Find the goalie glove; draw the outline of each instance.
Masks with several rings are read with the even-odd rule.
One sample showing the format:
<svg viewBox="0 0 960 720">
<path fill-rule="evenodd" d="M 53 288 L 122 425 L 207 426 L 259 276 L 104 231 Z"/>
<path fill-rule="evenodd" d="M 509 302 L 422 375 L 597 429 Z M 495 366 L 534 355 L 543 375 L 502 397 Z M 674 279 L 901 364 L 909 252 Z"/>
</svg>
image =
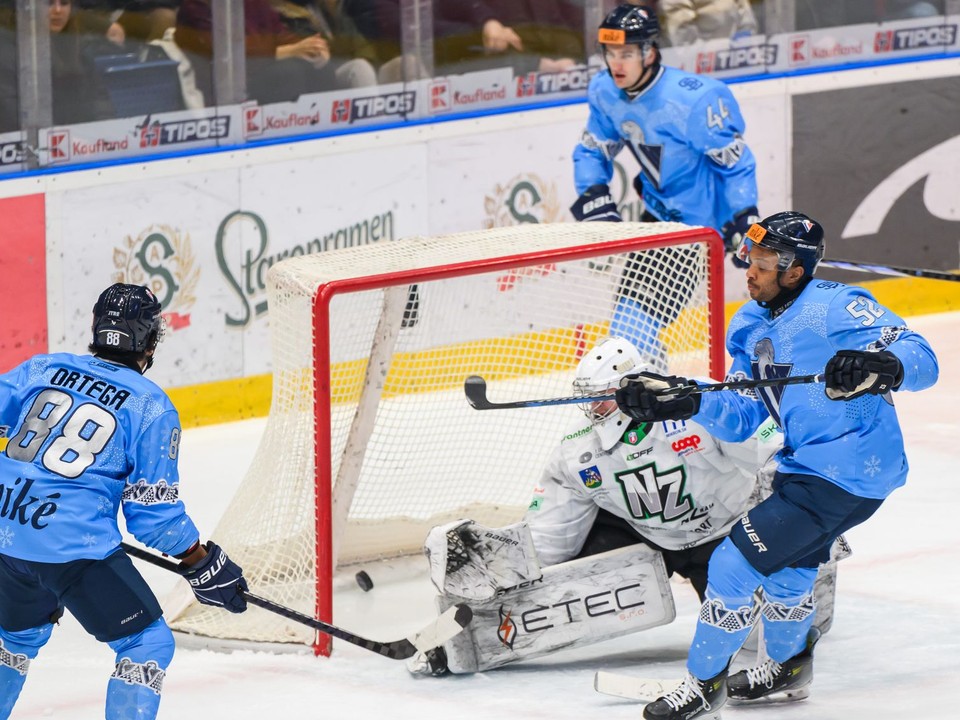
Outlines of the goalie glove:
<svg viewBox="0 0 960 720">
<path fill-rule="evenodd" d="M 869 393 L 879 395 L 899 387 L 903 379 L 903 367 L 896 355 L 888 351 L 875 352 L 871 351 L 840 350 L 828 362 L 825 369 L 826 383 L 825 392 L 829 399 L 848 401 Z"/>
<path fill-rule="evenodd" d="M 428 533 L 423 550 L 429 561 L 431 580 L 441 594 L 469 600 L 485 600 L 493 597 L 501 590 L 542 577 L 529 527 L 523 522 L 501 528 L 492 529 L 481 526 L 469 520 L 460 520 L 434 528 Z"/>
<path fill-rule="evenodd" d="M 596 184 L 586 189 L 579 197 L 570 209 L 575 219 L 582 222 L 589 221 L 598 221 L 621 222 L 622 220 L 616 205 L 613 200 L 608 185 L 602 184 Z"/>
<path fill-rule="evenodd" d="M 698 412 L 701 398 L 699 393 L 681 392 L 676 394 L 659 396 L 654 393 L 667 388 L 686 386 L 693 384 L 685 378 L 676 376 L 665 376 L 647 372 L 625 376 L 620 382 L 620 387 L 616 393 L 617 404 L 623 413 L 640 422 L 652 422 L 666 420 L 687 420 Z"/>
<path fill-rule="evenodd" d="M 732 220 L 722 226 L 721 231 L 726 251 L 731 254 L 731 260 L 735 267 L 744 269 L 750 265 L 739 258 L 739 251 L 747 231 L 752 224 L 759 222 L 759 217 L 757 207 L 749 207 L 735 214 Z"/>
</svg>

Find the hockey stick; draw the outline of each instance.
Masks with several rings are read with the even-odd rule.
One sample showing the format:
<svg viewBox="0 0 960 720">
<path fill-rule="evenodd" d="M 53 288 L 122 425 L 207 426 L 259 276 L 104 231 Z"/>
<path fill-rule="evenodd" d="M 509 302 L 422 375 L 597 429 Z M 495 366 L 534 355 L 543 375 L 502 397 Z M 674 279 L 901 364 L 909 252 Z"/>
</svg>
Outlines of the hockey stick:
<svg viewBox="0 0 960 720">
<path fill-rule="evenodd" d="M 594 687 L 597 692 L 606 695 L 649 703 L 677 688 L 683 680 L 675 679 L 665 679 L 643 678 L 603 671 L 599 671 L 595 674 Z"/>
<path fill-rule="evenodd" d="M 925 278 L 953 281 L 960 281 L 960 274 L 941 271 L 870 264 L 846 260 L 835 259 L 825 260 L 820 261 L 821 266 L 837 269 L 886 275 Z"/>
<path fill-rule="evenodd" d="M 499 403 L 490 401 L 486 394 L 486 382 L 481 376 L 470 376 L 465 380 L 464 389 L 468 403 L 476 410 L 509 409 L 588 403 L 594 401 L 614 398 L 616 392 L 615 388 L 598 393 L 536 400 L 528 400 Z M 742 380 L 700 385 L 694 384 L 665 388 L 654 394 L 658 396 L 674 395 L 681 397 L 696 393 L 703 393 L 730 390 L 749 389 L 772 386 L 780 386 L 823 382 L 825 378 L 823 374 L 795 376 L 757 380 Z"/>
<path fill-rule="evenodd" d="M 472 620 L 472 611 L 467 605 L 461 604 L 453 606 L 420 631 L 404 639 L 386 642 L 370 640 L 268 600 L 248 591 L 242 591 L 243 596 L 249 603 L 329 635 L 392 659 L 405 660 L 420 651 L 426 652 L 441 645 L 463 630 Z M 179 574 L 179 564 L 121 541 L 121 546 L 128 555 Z"/>
</svg>

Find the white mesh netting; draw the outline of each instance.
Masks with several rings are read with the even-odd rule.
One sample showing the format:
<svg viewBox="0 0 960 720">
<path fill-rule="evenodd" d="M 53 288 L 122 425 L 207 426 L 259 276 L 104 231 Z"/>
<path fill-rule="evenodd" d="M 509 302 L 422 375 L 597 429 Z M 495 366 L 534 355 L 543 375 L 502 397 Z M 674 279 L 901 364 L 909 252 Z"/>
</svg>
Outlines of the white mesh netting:
<svg viewBox="0 0 960 720">
<path fill-rule="evenodd" d="M 573 406 L 479 412 L 467 406 L 462 385 L 468 375 L 484 376 L 491 400 L 516 400 L 571 395 L 572 371 L 582 353 L 608 334 L 626 335 L 674 374 L 708 375 L 710 342 L 709 312 L 722 312 L 718 279 L 710 277 L 707 232 L 676 224 L 590 223 L 509 227 L 435 238 L 419 238 L 295 258 L 276 264 L 268 274 L 273 372 L 273 399 L 267 427 L 251 467 L 213 535 L 243 568 L 252 591 L 312 616 L 332 579 L 316 569 L 318 512 L 336 537 L 320 537 L 320 544 L 332 544 L 338 565 L 418 552 L 430 527 L 463 516 L 492 527 L 515 521 L 522 516 L 546 458 L 579 411 Z M 313 630 L 263 612 L 233 615 L 185 601 L 170 624 L 177 630 L 211 637 L 266 642 L 314 643 Z M 316 497 L 317 475 L 330 477 L 334 507 L 328 519 Z M 665 249 L 642 247 L 680 234 L 684 236 Z M 326 403 L 313 403 L 318 386 L 320 399 L 329 397 L 329 432 L 325 432 Z M 328 334 L 314 338 L 314 328 L 329 325 Z M 627 238 L 641 238 L 628 245 L 610 243 Z M 316 473 L 315 446 L 322 465 Z"/>
</svg>

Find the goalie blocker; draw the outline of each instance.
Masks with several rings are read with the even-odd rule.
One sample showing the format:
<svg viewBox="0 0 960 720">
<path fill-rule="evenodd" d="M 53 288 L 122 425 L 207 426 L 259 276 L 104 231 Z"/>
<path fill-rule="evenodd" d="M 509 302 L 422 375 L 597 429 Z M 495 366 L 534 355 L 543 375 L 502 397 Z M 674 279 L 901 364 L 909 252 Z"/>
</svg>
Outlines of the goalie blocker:
<svg viewBox="0 0 960 720">
<path fill-rule="evenodd" d="M 490 530 L 466 520 L 432 530 L 424 547 L 431 564 L 431 577 L 440 594 L 436 600 L 440 611 L 468 599 L 474 620 L 466 630 L 436 651 L 414 657 L 409 665 L 411 672 L 436 674 L 483 672 L 518 660 L 539 657 L 558 650 L 579 647 L 671 622 L 675 617 L 675 605 L 661 553 L 639 544 L 539 569 L 526 523 Z M 485 546 L 480 552 L 470 542 L 478 537 Z M 468 537 L 466 554 L 460 551 L 462 536 Z M 510 587 L 502 584 L 526 577 Z"/>
</svg>

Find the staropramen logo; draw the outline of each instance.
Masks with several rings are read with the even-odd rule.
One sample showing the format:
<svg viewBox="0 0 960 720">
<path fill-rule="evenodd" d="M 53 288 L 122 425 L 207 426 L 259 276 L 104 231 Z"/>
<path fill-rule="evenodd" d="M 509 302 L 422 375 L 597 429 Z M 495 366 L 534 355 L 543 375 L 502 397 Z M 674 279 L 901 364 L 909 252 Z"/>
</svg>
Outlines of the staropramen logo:
<svg viewBox="0 0 960 720">
<path fill-rule="evenodd" d="M 116 271 L 113 275 L 113 281 L 148 286 L 159 300 L 169 329 L 173 331 L 190 325 L 190 310 L 196 302 L 196 290 L 200 274 L 192 248 L 189 235 L 167 225 L 152 225 L 136 236 L 127 235 L 121 247 L 114 248 L 113 259 Z"/>
<path fill-rule="evenodd" d="M 562 218 L 562 209 L 555 184 L 546 181 L 533 173 L 523 173 L 512 178 L 506 183 L 496 185 L 492 193 L 485 196 L 484 200 L 486 216 L 484 223 L 484 229 L 525 224 L 559 222 Z"/>
</svg>

